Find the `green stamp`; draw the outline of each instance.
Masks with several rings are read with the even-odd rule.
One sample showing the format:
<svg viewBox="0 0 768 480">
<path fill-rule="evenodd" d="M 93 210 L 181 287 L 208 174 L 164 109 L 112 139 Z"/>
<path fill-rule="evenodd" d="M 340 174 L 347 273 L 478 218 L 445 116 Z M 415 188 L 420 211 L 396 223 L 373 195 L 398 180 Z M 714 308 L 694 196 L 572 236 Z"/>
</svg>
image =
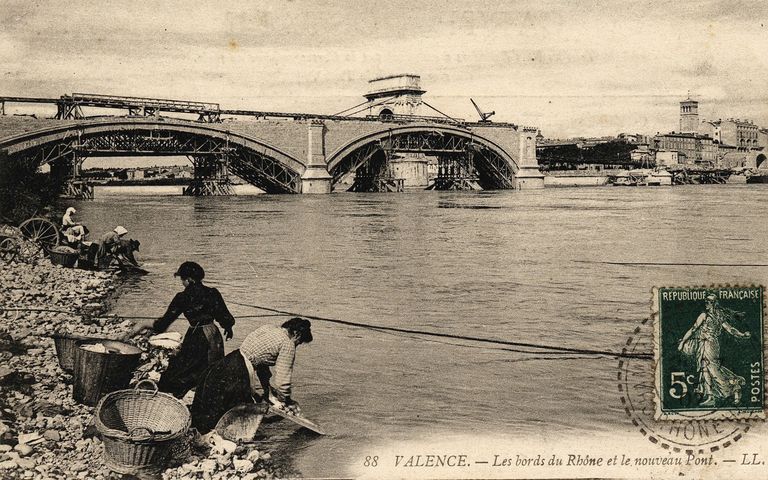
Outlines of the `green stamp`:
<svg viewBox="0 0 768 480">
<path fill-rule="evenodd" d="M 764 303 L 764 286 L 733 287 L 653 288 L 654 341 L 656 420 L 667 420 L 765 418 L 763 315 Z"/>
</svg>

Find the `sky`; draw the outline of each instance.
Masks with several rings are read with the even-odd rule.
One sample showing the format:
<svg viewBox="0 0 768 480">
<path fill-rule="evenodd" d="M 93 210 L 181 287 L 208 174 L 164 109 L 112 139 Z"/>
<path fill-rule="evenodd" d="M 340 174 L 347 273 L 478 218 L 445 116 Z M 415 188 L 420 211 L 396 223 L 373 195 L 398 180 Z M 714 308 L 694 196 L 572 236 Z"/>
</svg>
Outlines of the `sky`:
<svg viewBox="0 0 768 480">
<path fill-rule="evenodd" d="M 478 117 L 468 98 L 474 98 L 483 110 L 496 110 L 495 120 L 539 127 L 546 137 L 599 136 L 630 132 L 651 134 L 678 129 L 678 102 L 690 94 L 699 101 L 702 118 L 743 118 L 768 127 L 768 2 L 720 1 L 440 1 L 338 1 L 306 0 L 255 2 L 32 1 L 0 0 L 0 95 L 56 97 L 73 92 L 144 96 L 216 102 L 227 108 L 333 114 L 360 103 L 372 77 L 398 73 L 420 74 L 426 101 L 451 116 L 473 120 Z"/>
</svg>

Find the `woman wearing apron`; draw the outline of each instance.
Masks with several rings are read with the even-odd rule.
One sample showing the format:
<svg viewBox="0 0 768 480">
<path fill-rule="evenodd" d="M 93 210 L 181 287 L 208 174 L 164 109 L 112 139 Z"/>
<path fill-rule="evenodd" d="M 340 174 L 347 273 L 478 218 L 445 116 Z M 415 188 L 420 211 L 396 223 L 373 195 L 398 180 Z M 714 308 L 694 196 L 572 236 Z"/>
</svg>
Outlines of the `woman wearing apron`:
<svg viewBox="0 0 768 480">
<path fill-rule="evenodd" d="M 155 333 L 163 333 L 183 313 L 190 325 L 185 335 L 179 352 L 169 360 L 168 367 L 159 380 L 158 386 L 160 390 L 181 398 L 196 385 L 204 371 L 211 365 L 224 357 L 223 340 L 215 321 L 223 328 L 227 341 L 233 337 L 232 327 L 236 321 L 228 310 L 221 295 L 217 289 L 206 286 L 202 283 L 204 271 L 200 265 L 194 262 L 183 262 L 174 275 L 180 277 L 185 289 L 174 297 L 165 314 L 157 320 L 137 323 L 128 335 L 130 337 L 143 330 L 151 328 Z"/>
</svg>

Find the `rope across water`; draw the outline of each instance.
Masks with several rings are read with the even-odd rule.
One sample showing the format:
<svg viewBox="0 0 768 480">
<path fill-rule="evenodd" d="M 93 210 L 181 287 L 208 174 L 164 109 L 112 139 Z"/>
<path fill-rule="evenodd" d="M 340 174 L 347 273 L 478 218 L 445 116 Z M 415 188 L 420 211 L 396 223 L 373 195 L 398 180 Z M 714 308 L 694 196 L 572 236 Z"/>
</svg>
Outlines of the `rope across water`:
<svg viewBox="0 0 768 480">
<path fill-rule="evenodd" d="M 573 354 L 602 357 L 621 358 L 652 359 L 652 353 L 639 353 L 617 352 L 606 350 L 577 348 L 504 340 L 421 330 L 362 323 L 281 310 L 263 306 L 230 301 L 230 304 L 272 312 L 268 314 L 248 315 L 238 315 L 237 318 L 257 318 L 281 316 L 291 316 L 307 318 L 313 320 L 382 332 L 413 335 L 444 339 L 468 341 L 506 347 L 513 347 L 535 349 L 535 351 L 506 348 L 502 349 L 519 353 L 538 355 L 564 355 Z M 86 316 L 83 314 L 59 309 L 27 307 L 21 308 L 0 306 L 0 313 L 4 311 L 48 312 L 68 314 L 75 316 Z M 120 316 L 120 318 L 135 320 L 154 319 L 158 317 L 134 316 Z M 471 345 L 466 345 L 451 343 L 453 345 L 466 347 Z M 110 318 L 96 316 L 95 318 Z"/>
</svg>

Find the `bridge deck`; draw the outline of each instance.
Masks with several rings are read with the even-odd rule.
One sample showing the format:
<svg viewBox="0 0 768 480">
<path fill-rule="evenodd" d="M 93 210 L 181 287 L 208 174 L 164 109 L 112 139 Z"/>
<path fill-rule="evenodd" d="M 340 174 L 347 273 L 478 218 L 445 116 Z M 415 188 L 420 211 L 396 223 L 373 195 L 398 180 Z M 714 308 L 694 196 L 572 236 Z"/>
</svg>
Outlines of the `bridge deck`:
<svg viewBox="0 0 768 480">
<path fill-rule="evenodd" d="M 76 93 L 57 98 L 4 96 L 0 96 L 0 104 L 9 103 L 22 103 L 59 105 L 130 110 L 144 108 L 150 108 L 157 112 L 181 113 L 219 116 L 223 115 L 259 118 L 284 118 L 296 120 L 313 120 L 356 121 L 406 123 L 419 123 L 423 122 L 446 123 L 456 125 L 510 128 L 517 128 L 517 125 L 504 122 L 470 122 L 449 117 L 396 115 L 390 117 L 368 116 L 360 117 L 311 113 L 266 111 L 241 109 L 221 109 L 217 103 L 135 97 L 129 97 Z"/>
</svg>

